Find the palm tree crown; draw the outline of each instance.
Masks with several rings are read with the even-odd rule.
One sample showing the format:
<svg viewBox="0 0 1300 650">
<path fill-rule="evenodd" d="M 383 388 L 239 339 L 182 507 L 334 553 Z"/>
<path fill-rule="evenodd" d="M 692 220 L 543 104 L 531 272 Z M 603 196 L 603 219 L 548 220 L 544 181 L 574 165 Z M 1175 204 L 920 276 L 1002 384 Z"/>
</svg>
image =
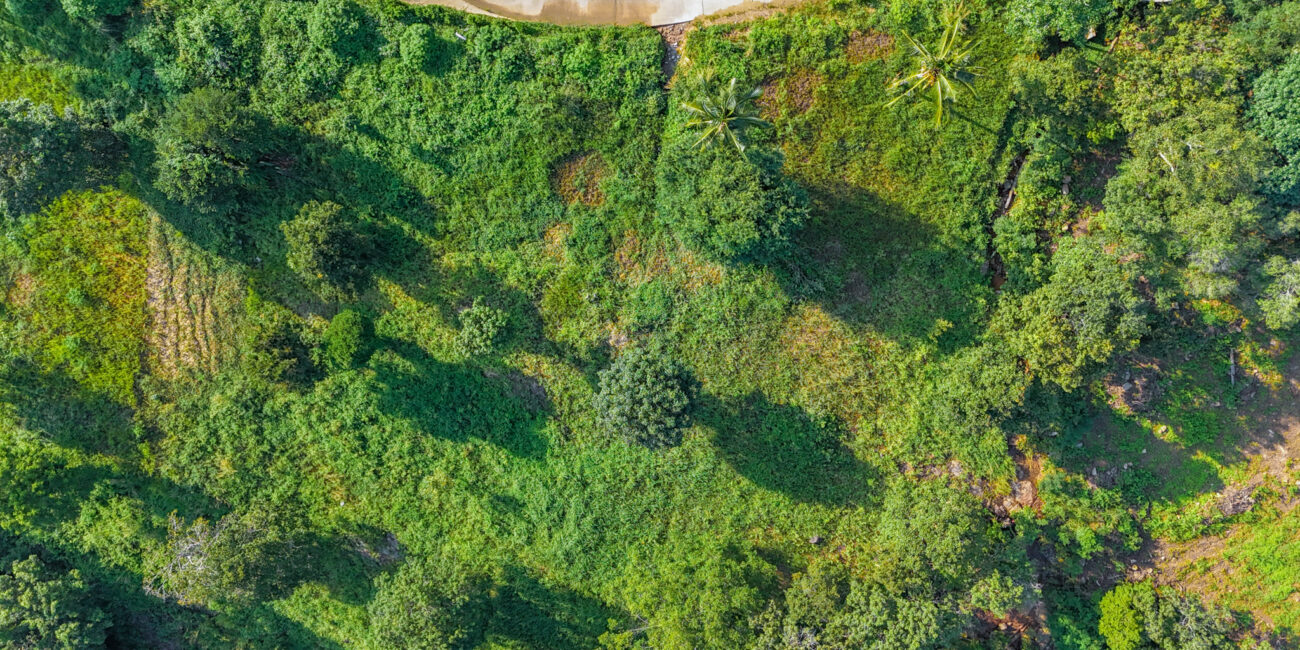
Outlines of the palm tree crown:
<svg viewBox="0 0 1300 650">
<path fill-rule="evenodd" d="M 913 74 L 897 79 L 891 85 L 889 89 L 897 95 L 887 106 L 920 94 L 932 91 L 935 105 L 935 126 L 941 125 L 945 116 L 945 106 L 956 101 L 957 84 L 975 93 L 971 83 L 980 69 L 969 64 L 978 41 L 964 38 L 965 18 L 969 14 L 962 3 L 945 9 L 943 19 L 945 29 L 935 49 L 928 48 L 906 33 L 902 33 L 920 60 L 920 67 Z"/>
<path fill-rule="evenodd" d="M 743 91 L 736 78 L 732 78 L 729 84 L 721 88 L 713 97 L 704 92 L 698 100 L 683 103 L 682 107 L 692 115 L 686 127 L 702 129 L 702 134 L 694 145 L 700 147 L 713 146 L 722 142 L 730 142 L 739 152 L 744 152 L 746 146 L 740 138 L 746 128 L 771 126 L 768 122 L 757 117 L 758 113 L 754 100 L 761 96 L 763 89 L 756 87 Z"/>
</svg>

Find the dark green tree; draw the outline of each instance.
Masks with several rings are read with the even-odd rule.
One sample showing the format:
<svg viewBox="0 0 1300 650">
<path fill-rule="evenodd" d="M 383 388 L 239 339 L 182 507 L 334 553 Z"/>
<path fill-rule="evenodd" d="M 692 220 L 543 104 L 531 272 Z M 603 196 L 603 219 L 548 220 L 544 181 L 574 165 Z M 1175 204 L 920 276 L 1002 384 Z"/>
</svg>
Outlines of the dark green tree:
<svg viewBox="0 0 1300 650">
<path fill-rule="evenodd" d="M 328 299 L 342 300 L 355 295 L 364 270 L 363 265 L 369 254 L 368 242 L 356 230 L 342 207 L 336 203 L 314 201 L 304 205 L 292 221 L 281 224 L 288 245 L 287 264 L 310 288 Z"/>
<path fill-rule="evenodd" d="M 690 410 L 693 390 L 686 372 L 658 346 L 638 345 L 622 352 L 610 367 L 600 373 L 595 405 L 601 425 L 609 434 L 623 438 L 627 442 L 653 448 L 674 446 L 680 442 L 683 429 L 690 424 Z"/>
<path fill-rule="evenodd" d="M 488 612 L 489 597 L 484 581 L 473 576 L 456 561 L 440 556 L 407 558 L 396 571 L 379 577 L 376 581 L 376 592 L 368 607 L 371 631 L 375 644 L 381 648 L 403 649 L 416 647 L 431 650 L 445 650 L 475 647 L 482 636 Z"/>
<path fill-rule="evenodd" d="M 38 211 L 47 203 L 69 189 L 94 186 L 106 179 L 117 152 L 116 140 L 105 131 L 84 125 L 70 110 L 59 117 L 49 105 L 36 105 L 23 98 L 22 100 L 0 102 L 0 216 L 11 218 Z"/>
<path fill-rule="evenodd" d="M 0 648 L 68 650 L 103 647 L 110 620 L 95 604 L 86 585 L 76 570 L 63 573 L 54 570 L 34 555 L 17 561 L 0 573 Z"/>
<path fill-rule="evenodd" d="M 225 214 L 238 207 L 240 195 L 248 192 L 248 171 L 256 152 L 256 138 L 254 121 L 246 109 L 244 100 L 238 94 L 211 88 L 204 88 L 182 96 L 171 108 L 159 125 L 157 132 L 156 187 L 170 198 L 204 214 Z"/>
<path fill-rule="evenodd" d="M 658 162 L 658 216 L 690 247 L 718 261 L 731 262 L 774 260 L 788 250 L 793 236 L 808 218 L 807 197 L 801 188 L 782 173 L 783 158 L 778 152 L 752 151 L 742 156 L 717 148 L 700 151 L 678 142 L 668 146 Z"/>
<path fill-rule="evenodd" d="M 1265 186 L 1280 201 L 1294 205 L 1300 205 L 1300 53 L 1292 55 L 1283 65 L 1266 71 L 1257 78 L 1253 87 L 1253 99 L 1250 109 L 1250 116 L 1257 131 L 1274 147 L 1284 160 L 1284 164 L 1270 175 L 1271 182 Z"/>
<path fill-rule="evenodd" d="M 363 53 L 368 44 L 366 37 L 367 17 L 364 10 L 352 0 L 322 0 L 315 4 L 308 19 L 307 30 L 308 39 L 316 46 L 334 51 L 339 56 L 345 59 L 354 58 Z"/>
</svg>

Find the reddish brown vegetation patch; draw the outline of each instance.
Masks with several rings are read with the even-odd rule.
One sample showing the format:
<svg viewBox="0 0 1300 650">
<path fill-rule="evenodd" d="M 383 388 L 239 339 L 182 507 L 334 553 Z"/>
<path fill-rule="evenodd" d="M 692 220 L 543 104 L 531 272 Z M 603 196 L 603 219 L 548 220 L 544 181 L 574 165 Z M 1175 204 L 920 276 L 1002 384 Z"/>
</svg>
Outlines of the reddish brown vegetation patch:
<svg viewBox="0 0 1300 650">
<path fill-rule="evenodd" d="M 850 63 L 859 63 L 873 59 L 884 58 L 892 49 L 895 41 L 891 35 L 883 33 L 866 33 L 859 31 L 854 31 L 849 37 L 846 47 L 846 55 Z"/>
<path fill-rule="evenodd" d="M 800 114 L 810 109 L 814 103 L 816 91 L 823 83 L 823 77 L 812 70 L 800 69 L 787 76 L 769 80 L 762 85 L 763 93 L 756 102 L 759 106 L 763 117 L 771 119 L 781 114 L 790 115 Z"/>
<path fill-rule="evenodd" d="M 601 156 L 595 152 L 585 152 L 565 158 L 556 167 L 552 175 L 552 183 L 555 191 L 566 205 L 578 202 L 590 206 L 601 205 L 604 201 L 604 195 L 600 188 L 600 183 L 606 172 L 606 166 Z"/>
</svg>

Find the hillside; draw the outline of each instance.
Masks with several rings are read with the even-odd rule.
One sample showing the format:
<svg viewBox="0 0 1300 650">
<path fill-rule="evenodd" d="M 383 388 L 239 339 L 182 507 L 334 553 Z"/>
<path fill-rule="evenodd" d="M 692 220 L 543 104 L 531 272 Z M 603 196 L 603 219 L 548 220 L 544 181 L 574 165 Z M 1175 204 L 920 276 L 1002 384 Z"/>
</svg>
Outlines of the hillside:
<svg viewBox="0 0 1300 650">
<path fill-rule="evenodd" d="M 677 51 L 649 26 L 565 26 L 509 21 L 391 0 L 6 0 L 0 17 L 0 648 L 1080 648 L 1289 648 L 1300 642 L 1300 354 L 1300 1 L 1242 0 L 1148 3 L 1101 0 L 827 0 L 691 23 Z"/>
</svg>

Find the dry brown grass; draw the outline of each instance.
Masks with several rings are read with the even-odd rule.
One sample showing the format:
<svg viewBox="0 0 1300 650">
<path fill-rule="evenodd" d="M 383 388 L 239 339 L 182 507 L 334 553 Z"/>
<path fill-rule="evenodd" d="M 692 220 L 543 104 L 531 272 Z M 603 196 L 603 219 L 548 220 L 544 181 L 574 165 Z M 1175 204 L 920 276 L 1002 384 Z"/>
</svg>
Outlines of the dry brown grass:
<svg viewBox="0 0 1300 650">
<path fill-rule="evenodd" d="M 584 152 L 567 157 L 557 164 L 552 174 L 552 184 L 555 192 L 566 205 L 577 203 L 593 206 L 602 204 L 605 199 L 600 183 L 607 171 L 606 164 L 598 152 Z"/>
<path fill-rule="evenodd" d="M 149 312 L 149 356 L 153 372 L 165 378 L 177 378 L 187 371 L 214 372 L 234 354 L 235 322 L 241 312 L 242 281 L 231 271 L 218 269 L 219 263 L 195 248 L 157 215 L 151 215 L 149 231 L 149 256 L 146 274 L 147 303 Z"/>
</svg>

